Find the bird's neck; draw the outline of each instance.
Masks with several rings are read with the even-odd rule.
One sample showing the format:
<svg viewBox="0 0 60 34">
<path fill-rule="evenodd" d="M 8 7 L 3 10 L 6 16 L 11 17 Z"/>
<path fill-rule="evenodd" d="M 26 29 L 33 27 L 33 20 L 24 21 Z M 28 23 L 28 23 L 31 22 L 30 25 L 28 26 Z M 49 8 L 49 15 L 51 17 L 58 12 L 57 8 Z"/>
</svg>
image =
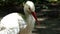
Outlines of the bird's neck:
<svg viewBox="0 0 60 34">
<path fill-rule="evenodd" d="M 26 22 L 30 22 L 33 18 L 32 14 L 31 14 L 26 10 L 24 10 L 25 16 L 24 14 L 25 20 Z"/>
<path fill-rule="evenodd" d="M 33 17 L 32 14 L 25 14 L 25 15 L 18 13 L 18 14 L 22 16 L 23 19 L 27 22 L 32 21 L 30 20 L 34 18 Z"/>
<path fill-rule="evenodd" d="M 26 19 L 26 22 L 32 22 L 30 21 L 34 18 L 33 17 L 30 13 L 29 15 L 25 15 Z"/>
</svg>

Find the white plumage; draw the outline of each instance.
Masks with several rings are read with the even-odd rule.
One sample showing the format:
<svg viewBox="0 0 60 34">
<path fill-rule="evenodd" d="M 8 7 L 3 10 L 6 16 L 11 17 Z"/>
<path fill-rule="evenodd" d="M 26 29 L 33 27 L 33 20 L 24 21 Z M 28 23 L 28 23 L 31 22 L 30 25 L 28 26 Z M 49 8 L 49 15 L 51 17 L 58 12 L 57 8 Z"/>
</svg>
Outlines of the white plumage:
<svg viewBox="0 0 60 34">
<path fill-rule="evenodd" d="M 9 14 L 2 18 L 1 22 L 0 23 L 0 34 L 19 34 L 17 33 L 24 34 L 32 34 L 32 29 L 33 31 L 35 21 L 34 17 L 35 16 L 31 14 L 33 13 L 30 13 L 35 11 L 34 3 L 30 1 L 27 1 L 24 5 L 25 18 L 26 19 L 23 18 L 21 14 L 17 13 L 13 13 Z M 22 10 L 22 12 L 23 12 L 23 11 Z"/>
<path fill-rule="evenodd" d="M 4 19 L 1 20 L 0 27 L 1 25 L 0 30 L 0 34 L 18 34 L 18 33 L 20 30 L 21 27 L 22 29 L 26 27 L 25 21 L 23 19 L 18 13 L 12 13 L 10 14 L 9 14 L 2 18 Z"/>
</svg>

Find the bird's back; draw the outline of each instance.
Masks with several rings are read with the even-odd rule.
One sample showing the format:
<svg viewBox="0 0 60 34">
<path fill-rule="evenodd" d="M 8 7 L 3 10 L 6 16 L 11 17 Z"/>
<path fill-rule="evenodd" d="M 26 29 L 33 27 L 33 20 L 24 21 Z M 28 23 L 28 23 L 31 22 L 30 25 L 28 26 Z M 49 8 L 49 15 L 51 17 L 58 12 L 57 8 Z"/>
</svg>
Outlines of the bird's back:
<svg viewBox="0 0 60 34">
<path fill-rule="evenodd" d="M 10 26 L 10 28 L 15 27 L 19 26 L 18 25 L 17 21 L 18 23 L 17 17 L 18 19 L 18 14 L 16 13 L 13 13 L 9 14 L 2 18 L 1 22 L 5 27 L 9 28 Z"/>
<path fill-rule="evenodd" d="M 17 33 L 22 29 L 26 28 L 26 24 L 24 20 L 21 15 L 18 14 L 20 13 L 13 13 L 9 14 L 2 18 L 1 23 L 0 21 L 0 25 L 6 28 L 5 30 L 11 29 L 9 30 L 12 30 L 10 31 L 16 34 Z M 0 30 L 2 31 L 4 30 Z M 2 34 L 3 33 L 4 33 L 3 31 Z M 1 26 L 1 28 L 2 28 L 2 27 Z M 7 32 L 8 31 L 6 31 L 6 32 Z M 16 32 L 14 32 L 14 31 L 15 31 Z M 1 32 L 0 32 L 0 33 L 1 33 Z"/>
</svg>

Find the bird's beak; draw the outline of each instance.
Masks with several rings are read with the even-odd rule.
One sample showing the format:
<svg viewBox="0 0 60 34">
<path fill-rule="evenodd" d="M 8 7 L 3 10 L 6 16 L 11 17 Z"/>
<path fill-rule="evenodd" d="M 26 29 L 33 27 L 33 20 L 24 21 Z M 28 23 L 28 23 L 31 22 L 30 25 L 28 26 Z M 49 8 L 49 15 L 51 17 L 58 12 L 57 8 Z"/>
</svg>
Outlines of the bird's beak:
<svg viewBox="0 0 60 34">
<path fill-rule="evenodd" d="M 31 12 L 31 13 L 35 19 L 38 25 L 40 25 L 40 23 L 39 23 L 36 15 L 37 15 L 35 11 L 32 11 L 29 7 L 29 9 Z"/>
<path fill-rule="evenodd" d="M 37 19 L 36 12 L 31 12 L 36 21 L 37 21 Z"/>
<path fill-rule="evenodd" d="M 38 20 L 37 19 L 36 12 L 31 10 L 30 8 L 28 9 L 32 12 L 31 13 L 35 19 L 37 22 Z"/>
<path fill-rule="evenodd" d="M 39 26 L 40 24 L 37 18 L 36 13 L 37 12 L 31 12 L 36 21 Z"/>
<path fill-rule="evenodd" d="M 40 24 L 37 18 L 36 13 L 37 12 L 31 12 L 36 21 L 39 26 Z"/>
<path fill-rule="evenodd" d="M 37 22 L 37 19 L 36 12 L 31 10 L 30 8 L 28 9 L 32 12 L 31 13 Z"/>
</svg>

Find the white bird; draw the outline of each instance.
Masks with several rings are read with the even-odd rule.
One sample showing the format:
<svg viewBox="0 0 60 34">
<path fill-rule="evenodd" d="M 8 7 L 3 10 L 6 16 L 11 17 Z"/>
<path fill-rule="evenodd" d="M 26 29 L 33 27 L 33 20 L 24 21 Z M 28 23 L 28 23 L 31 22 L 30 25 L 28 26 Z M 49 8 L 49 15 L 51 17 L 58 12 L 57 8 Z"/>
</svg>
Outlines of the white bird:
<svg viewBox="0 0 60 34">
<path fill-rule="evenodd" d="M 23 17 L 20 13 L 11 13 L 2 18 L 0 24 L 0 34 L 19 34 L 17 33 L 24 34 L 32 34 L 32 29 L 34 28 L 35 20 L 37 21 L 37 18 L 35 12 L 35 7 L 33 2 L 32 1 L 28 1 L 24 4 L 24 8 L 25 16 L 24 14 L 25 20 Z M 22 12 L 23 12 L 23 11 L 22 10 Z M 34 18 L 35 18 L 35 19 L 34 20 Z"/>
</svg>

